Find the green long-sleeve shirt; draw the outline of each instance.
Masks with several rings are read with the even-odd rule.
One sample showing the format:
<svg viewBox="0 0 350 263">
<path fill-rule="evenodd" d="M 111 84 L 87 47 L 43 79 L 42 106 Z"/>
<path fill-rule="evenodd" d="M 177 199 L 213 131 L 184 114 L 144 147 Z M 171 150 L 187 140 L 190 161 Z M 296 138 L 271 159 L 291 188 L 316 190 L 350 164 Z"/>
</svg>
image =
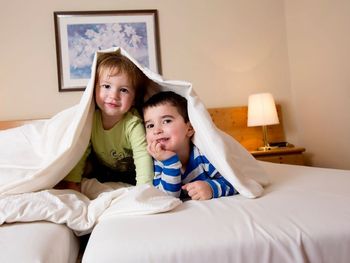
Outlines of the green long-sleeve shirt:
<svg viewBox="0 0 350 263">
<path fill-rule="evenodd" d="M 146 148 L 147 146 L 144 127 L 141 119 L 135 110 L 132 110 L 125 114 L 125 116 L 109 130 L 104 130 L 100 110 L 96 110 L 94 114 L 91 139 L 89 145 L 80 161 L 78 163 L 66 177 L 64 180 L 74 182 L 80 182 L 82 178 L 87 158 L 93 149 L 96 156 L 102 164 L 116 171 L 124 172 L 133 167 L 132 162 L 133 162 L 136 168 L 136 179 L 137 185 L 148 183 L 152 183 L 154 175 L 152 158 L 148 153 Z M 119 181 L 117 177 L 115 181 Z"/>
</svg>

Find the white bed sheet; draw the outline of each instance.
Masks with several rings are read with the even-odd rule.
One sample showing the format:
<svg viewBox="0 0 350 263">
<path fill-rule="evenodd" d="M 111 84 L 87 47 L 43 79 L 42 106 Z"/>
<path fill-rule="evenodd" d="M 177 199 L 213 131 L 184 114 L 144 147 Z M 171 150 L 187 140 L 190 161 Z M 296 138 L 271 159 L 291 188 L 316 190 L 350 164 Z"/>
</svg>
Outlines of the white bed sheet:
<svg viewBox="0 0 350 263">
<path fill-rule="evenodd" d="M 79 250 L 79 240 L 73 233 L 73 232 L 64 225 L 55 224 L 50 222 L 46 222 L 40 221 L 41 222 L 5 224 L 0 226 L 0 263 L 18 263 L 22 262 L 29 263 L 72 263 L 76 262 Z"/>
<path fill-rule="evenodd" d="M 154 215 L 116 217 L 103 220 L 96 226 L 92 233 L 83 257 L 83 262 L 245 262 L 264 262 L 269 263 L 298 262 L 349 262 L 350 256 L 350 171 L 318 168 L 260 162 L 268 174 L 271 181 L 263 196 L 257 199 L 247 199 L 240 195 L 205 201 L 186 201 L 172 211 Z"/>
</svg>

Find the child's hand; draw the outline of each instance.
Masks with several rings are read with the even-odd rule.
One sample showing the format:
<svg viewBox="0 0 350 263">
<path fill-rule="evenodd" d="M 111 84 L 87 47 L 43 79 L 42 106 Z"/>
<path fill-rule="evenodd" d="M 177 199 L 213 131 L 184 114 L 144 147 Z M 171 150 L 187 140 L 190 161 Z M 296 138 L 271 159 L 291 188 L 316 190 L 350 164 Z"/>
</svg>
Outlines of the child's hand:
<svg viewBox="0 0 350 263">
<path fill-rule="evenodd" d="M 175 155 L 177 153 L 173 153 L 175 152 L 165 150 L 163 145 L 155 140 L 149 144 L 148 143 L 147 149 L 150 155 L 155 159 L 161 161 L 165 160 Z"/>
<path fill-rule="evenodd" d="M 194 182 L 188 183 L 182 186 L 182 189 L 187 191 L 192 200 L 208 200 L 212 198 L 213 196 L 212 190 L 210 186 L 207 182 L 203 181 L 196 181 Z"/>
</svg>

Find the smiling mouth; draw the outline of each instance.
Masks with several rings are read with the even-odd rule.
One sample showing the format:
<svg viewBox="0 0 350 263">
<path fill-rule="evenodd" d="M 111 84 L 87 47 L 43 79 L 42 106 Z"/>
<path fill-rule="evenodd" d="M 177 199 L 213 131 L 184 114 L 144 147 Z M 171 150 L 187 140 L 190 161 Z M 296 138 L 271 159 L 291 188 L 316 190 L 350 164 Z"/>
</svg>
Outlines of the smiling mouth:
<svg viewBox="0 0 350 263">
<path fill-rule="evenodd" d="M 114 108 L 119 107 L 119 105 L 115 103 L 104 103 L 109 107 L 113 107 Z"/>
<path fill-rule="evenodd" d="M 169 140 L 169 138 L 161 138 L 156 140 L 158 144 L 159 143 L 163 143 Z"/>
</svg>

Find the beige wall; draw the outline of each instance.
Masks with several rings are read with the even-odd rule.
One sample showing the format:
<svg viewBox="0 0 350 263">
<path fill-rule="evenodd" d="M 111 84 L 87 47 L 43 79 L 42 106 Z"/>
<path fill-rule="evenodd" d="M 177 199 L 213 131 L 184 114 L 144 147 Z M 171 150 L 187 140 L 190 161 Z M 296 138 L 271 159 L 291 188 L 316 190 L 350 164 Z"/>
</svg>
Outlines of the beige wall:
<svg viewBox="0 0 350 263">
<path fill-rule="evenodd" d="M 319 71 L 314 71 L 309 80 L 298 76 L 299 65 L 295 62 L 298 58 L 307 56 L 307 48 L 300 50 L 303 39 L 297 44 L 299 24 L 293 25 L 293 11 L 299 7 L 304 8 L 301 3 L 291 4 L 287 0 L 286 9 L 288 16 L 287 28 L 284 2 L 279 0 L 219 0 L 215 1 L 187 0 L 172 1 L 168 0 L 136 0 L 132 1 L 86 0 L 69 1 L 55 0 L 48 1 L 40 0 L 26 2 L 13 0 L 0 10 L 0 30 L 1 34 L 0 49 L 0 120 L 48 117 L 78 102 L 82 92 L 58 92 L 53 11 L 157 9 L 159 14 L 162 65 L 164 78 L 186 80 L 192 82 L 196 91 L 208 107 L 246 105 L 249 94 L 257 92 L 267 91 L 273 94 L 277 102 L 283 105 L 285 126 L 288 141 L 306 147 L 313 156 L 314 163 L 320 166 L 346 168 L 346 162 L 334 157 L 331 162 L 323 151 L 315 146 L 307 134 L 313 133 L 313 127 L 325 128 L 323 122 L 308 126 L 304 125 L 315 118 L 308 120 L 306 114 L 292 107 L 305 107 L 305 102 L 310 95 L 306 96 L 302 93 L 304 86 L 313 81 L 313 85 L 322 84 L 315 73 L 323 75 L 330 70 L 319 66 Z M 335 134 L 340 134 L 343 124 L 336 122 L 330 130 Z M 294 56 L 292 66 L 292 80 L 290 79 L 289 56 Z M 323 101 L 329 98 L 329 94 L 320 93 L 319 99 Z M 291 32 L 293 37 L 288 46 L 286 32 Z M 346 86 L 346 79 L 338 82 L 338 86 Z M 326 141 L 328 137 L 323 138 L 321 133 L 319 141 Z M 322 22 L 321 18 L 315 15 L 318 20 L 316 26 Z M 347 21 L 342 21 L 341 24 L 345 30 Z M 336 34 L 329 28 L 326 33 Z M 297 123 L 303 128 L 299 133 Z M 350 138 L 344 133 L 343 140 Z M 345 74 L 345 69 L 339 65 L 338 69 L 342 69 Z M 339 99 L 345 100 L 340 93 Z M 348 92 L 344 89 L 337 92 Z M 289 53 L 287 47 L 293 49 Z M 316 107 L 322 106 L 320 101 Z M 333 108 L 339 105 L 335 102 Z M 350 159 L 349 151 L 346 157 Z"/>
<path fill-rule="evenodd" d="M 350 76 L 349 72 L 350 66 L 350 2 L 346 0 L 307 0 L 286 1 L 286 14 L 291 83 L 291 88 L 294 99 L 296 111 L 292 114 L 296 117 L 299 130 L 299 143 L 307 148 L 313 165 L 317 166 L 350 169 Z"/>
</svg>

